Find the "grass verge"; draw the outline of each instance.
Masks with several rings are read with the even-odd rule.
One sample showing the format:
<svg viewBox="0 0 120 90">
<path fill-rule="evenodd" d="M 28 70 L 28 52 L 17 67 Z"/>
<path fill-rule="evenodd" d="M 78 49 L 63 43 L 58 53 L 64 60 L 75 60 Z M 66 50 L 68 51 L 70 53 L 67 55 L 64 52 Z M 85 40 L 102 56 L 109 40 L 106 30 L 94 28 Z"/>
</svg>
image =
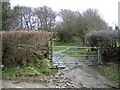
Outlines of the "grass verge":
<svg viewBox="0 0 120 90">
<path fill-rule="evenodd" d="M 42 60 L 36 59 L 40 62 L 36 62 L 38 63 L 34 65 L 32 64 L 30 64 L 25 66 L 13 68 L 8 68 L 2 71 L 2 77 L 5 79 L 14 79 L 22 77 L 31 76 L 36 76 L 45 75 L 49 75 L 57 73 L 57 69 L 50 69 L 51 65 L 51 63 L 46 59 Z"/>
<path fill-rule="evenodd" d="M 112 83 L 118 86 L 120 84 L 120 80 L 119 82 L 120 78 L 120 72 L 116 66 L 116 68 L 112 68 L 114 67 L 110 65 L 110 66 L 103 65 L 99 65 L 99 67 L 98 65 L 96 69 L 103 75 L 108 79 L 112 81 Z"/>
</svg>

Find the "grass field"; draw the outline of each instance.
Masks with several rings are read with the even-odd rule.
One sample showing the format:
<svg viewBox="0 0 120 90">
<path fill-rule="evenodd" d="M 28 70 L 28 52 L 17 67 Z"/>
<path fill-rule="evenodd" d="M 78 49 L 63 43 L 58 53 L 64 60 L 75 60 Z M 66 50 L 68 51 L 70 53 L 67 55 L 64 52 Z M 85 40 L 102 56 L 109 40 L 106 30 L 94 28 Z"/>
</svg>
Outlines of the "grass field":
<svg viewBox="0 0 120 90">
<path fill-rule="evenodd" d="M 88 48 L 81 48 L 71 47 L 67 46 L 69 47 L 65 46 L 66 47 L 62 46 L 58 46 L 57 48 L 57 46 L 52 48 L 54 49 L 52 50 L 57 51 L 61 51 L 61 52 L 66 54 L 72 57 L 74 57 L 78 59 L 83 61 L 91 59 L 89 60 L 97 60 L 97 56 L 98 52 L 96 51 L 92 51 Z"/>
</svg>

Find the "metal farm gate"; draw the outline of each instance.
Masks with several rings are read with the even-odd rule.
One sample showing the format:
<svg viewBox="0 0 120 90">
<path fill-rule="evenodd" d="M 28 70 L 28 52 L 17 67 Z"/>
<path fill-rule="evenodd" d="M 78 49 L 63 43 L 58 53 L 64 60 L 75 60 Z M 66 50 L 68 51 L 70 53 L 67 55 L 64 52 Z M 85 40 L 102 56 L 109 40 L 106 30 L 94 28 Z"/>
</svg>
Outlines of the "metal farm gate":
<svg viewBox="0 0 120 90">
<path fill-rule="evenodd" d="M 90 64 L 90 63 L 93 64 L 100 64 L 101 60 L 100 62 L 100 48 L 98 47 L 87 47 L 71 46 L 52 46 L 49 52 L 50 52 L 49 54 L 49 58 L 56 66 L 70 64 L 68 65 L 73 64 L 78 64 L 82 62 L 84 62 Z"/>
</svg>

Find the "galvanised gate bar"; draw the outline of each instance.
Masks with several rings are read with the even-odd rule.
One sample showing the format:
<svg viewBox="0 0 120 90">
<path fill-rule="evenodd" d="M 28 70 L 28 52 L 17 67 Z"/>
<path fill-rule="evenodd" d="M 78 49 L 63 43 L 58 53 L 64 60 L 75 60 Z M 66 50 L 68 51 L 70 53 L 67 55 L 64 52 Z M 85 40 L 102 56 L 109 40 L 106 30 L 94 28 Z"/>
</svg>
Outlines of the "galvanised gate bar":
<svg viewBox="0 0 120 90">
<path fill-rule="evenodd" d="M 79 62 L 86 62 L 94 64 L 100 64 L 101 63 L 100 58 L 100 48 L 98 47 L 86 47 L 72 46 L 52 46 L 50 53 L 49 59 L 50 59 L 52 63 L 54 58 L 52 57 L 55 57 L 54 55 L 58 55 L 58 56 L 56 56 L 56 58 L 55 62 L 56 60 L 58 64 L 62 64 L 63 63 L 64 65 L 67 64 L 73 64 Z M 62 57 L 64 56 L 67 55 L 71 57 L 76 58 L 74 59 L 78 61 L 77 62 L 73 60 L 74 61 L 69 62 L 59 62 L 59 61 Z M 64 54 L 65 55 L 62 55 L 60 54 Z M 59 56 L 59 57 L 58 59 L 57 57 Z M 62 61 L 64 61 L 63 59 Z M 60 56 L 61 55 L 61 58 Z"/>
</svg>

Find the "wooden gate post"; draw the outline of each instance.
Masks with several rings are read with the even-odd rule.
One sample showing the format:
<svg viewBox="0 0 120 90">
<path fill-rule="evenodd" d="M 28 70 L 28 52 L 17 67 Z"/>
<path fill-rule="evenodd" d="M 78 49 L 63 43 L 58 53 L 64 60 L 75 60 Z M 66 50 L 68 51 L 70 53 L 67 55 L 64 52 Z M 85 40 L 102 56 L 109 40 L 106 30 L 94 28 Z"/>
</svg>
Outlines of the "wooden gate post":
<svg viewBox="0 0 120 90">
<path fill-rule="evenodd" d="M 100 57 L 100 48 L 98 46 L 98 64 L 101 64 Z"/>
<path fill-rule="evenodd" d="M 52 62 L 53 56 L 53 48 L 52 43 L 52 39 L 50 39 L 49 44 L 49 54 L 48 59 L 49 57 L 50 62 Z"/>
<path fill-rule="evenodd" d="M 0 67 L 2 64 L 2 33 L 0 36 Z"/>
</svg>

